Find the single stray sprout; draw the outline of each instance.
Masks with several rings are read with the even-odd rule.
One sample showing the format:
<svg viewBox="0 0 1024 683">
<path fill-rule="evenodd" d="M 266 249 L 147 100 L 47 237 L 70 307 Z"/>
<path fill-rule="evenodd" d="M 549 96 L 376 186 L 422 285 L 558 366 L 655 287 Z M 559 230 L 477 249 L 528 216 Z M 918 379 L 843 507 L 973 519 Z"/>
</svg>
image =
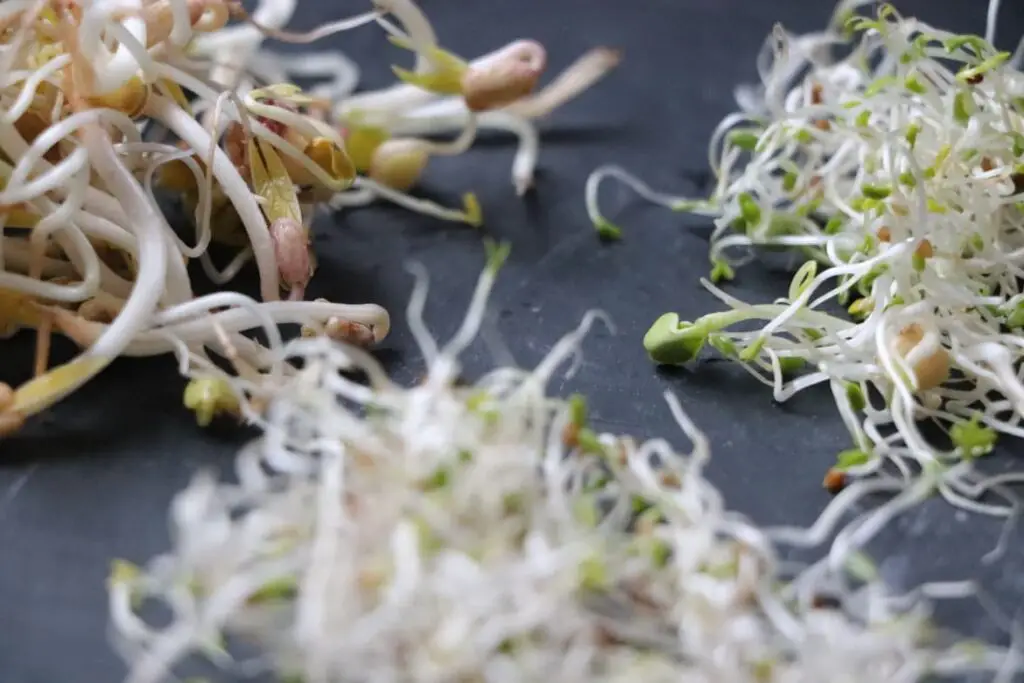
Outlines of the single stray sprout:
<svg viewBox="0 0 1024 683">
<path fill-rule="evenodd" d="M 643 341 L 654 363 L 691 363 L 706 341 L 745 369 L 781 402 L 813 387 L 828 387 L 857 452 L 871 453 L 871 461 L 846 472 L 847 477 L 871 476 L 892 465 L 909 480 L 928 477 L 940 465 L 952 480 L 935 490 L 956 506 L 1012 518 L 1018 506 L 1015 496 L 975 470 L 953 466 L 989 450 L 999 435 L 1020 436 L 1024 416 L 1023 347 L 1015 332 L 1024 327 L 1024 200 L 1024 115 L 1021 60 L 992 47 L 997 2 L 990 3 L 987 37 L 954 35 L 883 5 L 875 17 L 857 14 L 866 3 L 842 1 L 832 24 L 818 32 L 798 36 L 779 26 L 766 41 L 758 59 L 760 83 L 736 88 L 739 110 L 722 121 L 711 137 L 707 159 L 716 179 L 710 197 L 695 199 L 656 191 L 622 168 L 603 166 L 592 173 L 585 198 L 590 218 L 605 220 L 598 207 L 596 183 L 610 176 L 653 203 L 712 218 L 711 279 L 702 283 L 726 308 L 682 324 L 674 313 L 656 319 Z M 743 301 L 716 286 L 726 272 L 752 260 L 764 249 L 790 251 L 805 263 L 794 275 L 785 299 L 761 303 Z M 950 438 L 934 438 L 925 424 L 938 425 Z M 987 494 L 999 500 L 982 504 L 973 500 Z"/>
<path fill-rule="evenodd" d="M 707 339 L 707 334 L 700 328 L 690 322 L 680 322 L 678 314 L 666 313 L 647 331 L 643 341 L 644 347 L 653 361 L 660 364 L 683 364 L 692 361 L 700 351 Z"/>
<path fill-rule="evenodd" d="M 251 419 L 275 386 L 298 369 L 280 356 L 282 324 L 367 345 L 386 337 L 390 318 L 381 307 L 304 300 L 317 263 L 310 232 L 315 214 L 325 207 L 354 208 L 382 199 L 424 215 L 479 227 L 484 217 L 475 194 L 464 193 L 462 206 L 450 208 L 410 195 L 432 156 L 466 154 L 480 130 L 512 132 L 519 140 L 511 177 L 520 194 L 531 186 L 539 152 L 537 120 L 587 90 L 618 64 L 620 54 L 602 47 L 586 53 L 546 85 L 539 85 L 547 61 L 543 46 L 524 39 L 470 61 L 444 51 L 429 20 L 413 0 L 373 0 L 363 13 L 299 34 L 286 30 L 297 4 L 286 0 L 262 0 L 251 16 L 236 0 L 10 1 L 0 10 L 0 230 L 0 326 L 6 333 L 28 328 L 37 336 L 34 376 L 0 412 L 0 433 L 10 434 L 32 416 L 79 389 L 117 357 L 173 354 L 190 384 L 185 398 L 203 423 L 227 405 L 205 393 L 211 386 L 240 402 L 229 410 Z M 416 56 L 411 69 L 395 68 L 399 81 L 382 89 L 355 93 L 359 68 L 337 51 L 309 51 L 292 57 L 269 48 L 268 40 L 304 44 L 373 23 Z M 197 297 L 191 274 L 196 263 L 220 290 L 252 262 L 259 276 L 260 302 L 227 290 Z M 172 230 L 157 197 L 179 196 L 193 219 L 189 231 Z M 82 355 L 64 366 L 49 368 L 52 335 L 65 335 L 82 348 Z M 210 257 L 214 243 L 233 251 L 223 264 Z M 214 354 L 230 360 L 230 373 L 214 363 Z M 443 133 L 456 133 L 449 143 L 432 140 Z M 307 90 L 293 84 L 300 79 L 314 82 Z"/>
<path fill-rule="evenodd" d="M 965 644 L 934 629 L 923 595 L 969 597 L 972 588 L 926 585 L 911 595 L 894 595 L 863 548 L 876 532 L 876 511 L 856 515 L 845 528 L 833 529 L 845 508 L 853 511 L 872 490 L 850 486 L 811 529 L 761 529 L 729 509 L 704 472 L 711 456 L 707 440 L 671 393 L 666 402 L 690 447 L 677 451 L 665 438 L 639 443 L 628 436 L 592 432 L 583 397 L 558 398 L 547 389 L 562 368 L 578 360 L 585 335 L 601 314 L 592 313 L 532 370 L 498 367 L 467 386 L 458 382 L 460 354 L 478 334 L 496 271 L 508 247 L 493 247 L 460 331 L 442 348 L 430 336 L 415 304 L 409 309 L 428 368 L 425 380 L 409 388 L 393 383 L 376 360 L 354 347 L 318 338 L 296 340 L 281 350 L 304 367 L 280 385 L 259 422 L 264 434 L 237 454 L 235 477 L 219 482 L 210 471 L 199 474 L 171 504 L 172 547 L 141 568 L 115 562 L 108 585 L 113 640 L 131 668 L 126 683 L 163 683 L 189 658 L 205 658 L 228 678 L 238 673 L 231 642 L 255 648 L 261 670 L 278 680 L 345 681 L 355 670 L 367 681 L 553 680 L 562 683 L 624 683 L 628 681 L 889 681 L 955 680 L 971 672 L 1019 672 L 1016 651 L 971 641 L 972 656 L 964 657 Z M 827 556 L 804 568 L 780 561 L 787 549 L 820 544 L 821 527 L 838 538 Z M 171 621 L 150 622 L 147 605 L 166 605 Z M 896 496 L 883 511 L 893 518 L 905 501 Z M 351 379 L 361 369 L 370 385 Z M 425 297 L 421 278 L 414 301 Z"/>
</svg>

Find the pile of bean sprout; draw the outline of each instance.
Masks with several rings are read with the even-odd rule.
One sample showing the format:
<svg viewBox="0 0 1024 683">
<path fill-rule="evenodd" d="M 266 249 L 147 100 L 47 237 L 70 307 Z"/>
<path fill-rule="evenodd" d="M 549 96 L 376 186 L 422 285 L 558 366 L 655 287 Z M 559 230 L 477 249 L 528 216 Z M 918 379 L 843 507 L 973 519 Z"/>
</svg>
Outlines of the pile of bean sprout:
<svg viewBox="0 0 1024 683">
<path fill-rule="evenodd" d="M 868 481 L 853 485 L 810 530 L 761 530 L 726 508 L 720 494 L 703 475 L 710 454 L 706 440 L 670 393 L 665 399 L 692 448 L 679 453 L 664 438 L 642 442 L 593 430 L 582 397 L 549 397 L 545 386 L 565 364 L 576 367 L 586 331 L 604 316 L 593 312 L 532 371 L 502 366 L 470 384 L 459 381 L 459 355 L 475 338 L 501 257 L 498 250 L 479 282 L 463 324 L 452 340 L 440 348 L 421 320 L 427 282 L 419 280 L 408 313 L 429 368 L 421 384 L 408 388 L 395 385 L 366 351 L 323 338 L 294 340 L 284 353 L 302 360 L 303 370 L 279 388 L 260 422 L 264 435 L 239 454 L 234 482 L 203 473 L 175 498 L 171 513 L 172 549 L 141 567 L 118 561 L 110 581 L 110 606 L 115 643 L 130 665 L 129 683 L 157 683 L 197 656 L 235 674 L 271 674 L 281 681 L 442 682 L 460 681 L 577 683 L 682 680 L 708 683 L 854 681 L 869 683 L 949 678 L 970 671 L 1018 672 L 1017 651 L 949 637 L 932 626 L 927 598 L 969 596 L 970 586 L 932 583 L 905 597 L 888 593 L 861 547 L 906 501 L 906 493 L 840 529 L 827 559 L 791 572 L 779 558 L 780 545 L 814 545 L 833 532 L 837 515 L 870 489 Z M 158 603 L 172 618 L 146 619 Z M 249 658 L 231 655 L 243 646 L 260 654 Z"/>
<path fill-rule="evenodd" d="M 511 174 L 520 194 L 530 187 L 538 154 L 537 120 L 589 87 L 618 62 L 617 52 L 602 48 L 587 53 L 544 88 L 536 89 L 547 63 L 544 46 L 522 39 L 470 62 L 442 48 L 429 21 L 411 0 L 374 0 L 366 13 L 300 35 L 283 30 L 295 10 L 296 0 L 264 0 L 250 16 L 236 0 L 8 0 L 0 4 L 0 280 L 0 322 L 5 333 L 31 328 L 38 338 L 33 380 L 16 389 L 0 385 L 0 434 L 16 431 L 27 418 L 75 391 L 117 357 L 173 353 L 190 379 L 184 401 L 204 423 L 220 412 L 237 412 L 242 396 L 264 395 L 293 369 L 276 362 L 282 323 L 301 325 L 306 333 L 370 344 L 389 333 L 388 313 L 376 305 L 348 305 L 302 300 L 316 263 L 309 232 L 317 208 L 359 207 L 381 198 L 425 215 L 479 226 L 482 211 L 473 193 L 456 210 L 410 195 L 432 157 L 467 152 L 480 129 L 510 130 L 520 139 Z M 266 49 L 265 38 L 303 44 L 366 25 L 378 25 L 391 42 L 416 54 L 412 69 L 394 68 L 398 83 L 377 91 L 357 93 L 358 67 L 337 51 L 288 56 Z M 258 269 L 262 302 L 229 291 L 196 298 L 187 266 L 196 259 L 215 285 L 227 285 L 249 261 Z M 156 199 L 177 196 L 194 215 L 194 236 L 175 232 Z M 50 368 L 50 339 L 55 332 L 71 338 L 84 352 L 69 363 Z M 229 358 L 242 382 L 228 382 L 210 354 Z M 216 243 L 234 252 L 227 265 L 216 266 L 209 249 Z M 297 79 L 320 80 L 307 92 L 290 82 Z M 428 138 L 451 130 L 457 137 L 444 144 Z M 266 334 L 261 344 L 242 333 L 260 328 Z"/>
<path fill-rule="evenodd" d="M 609 166 L 594 172 L 588 183 L 586 205 L 601 233 L 614 238 L 619 230 L 599 213 L 596 193 L 603 178 L 616 178 L 658 204 L 714 218 L 710 279 L 702 282 L 727 308 L 689 323 L 667 313 L 651 327 L 643 342 L 654 362 L 688 364 L 707 346 L 740 364 L 781 402 L 813 386 L 827 384 L 853 441 L 826 477 L 826 486 L 838 489 L 848 477 L 875 473 L 888 463 L 909 479 L 991 452 L 999 435 L 1024 436 L 1024 335 L 1024 289 L 1024 72 L 1024 41 L 1015 55 L 992 48 L 998 2 L 989 7 L 988 36 L 957 35 L 900 15 L 886 4 L 873 17 L 856 14 L 865 0 L 846 0 L 840 4 L 828 29 L 796 36 L 777 25 L 756 62 L 762 84 L 735 91 L 741 111 L 728 115 L 714 131 L 708 155 L 717 181 L 708 200 L 692 200 L 660 194 L 621 168 Z M 715 286 L 762 250 L 782 248 L 807 259 L 794 275 L 787 296 L 770 303 L 746 303 Z M 1003 485 L 1024 480 L 1019 472 L 988 479 L 968 468 L 937 480 L 942 495 L 961 507 L 1006 517 L 1017 509 L 1017 497 Z M 1002 497 L 1003 501 L 978 502 L 985 491 Z M 736 331 L 737 324 L 754 322 L 753 331 Z"/>
</svg>

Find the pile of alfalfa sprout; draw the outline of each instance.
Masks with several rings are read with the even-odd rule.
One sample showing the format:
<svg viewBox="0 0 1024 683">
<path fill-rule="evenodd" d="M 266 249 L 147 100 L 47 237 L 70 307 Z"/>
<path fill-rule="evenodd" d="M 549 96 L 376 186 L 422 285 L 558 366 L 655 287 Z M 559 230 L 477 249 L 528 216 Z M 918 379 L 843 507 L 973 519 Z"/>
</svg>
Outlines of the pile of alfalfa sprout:
<svg viewBox="0 0 1024 683">
<path fill-rule="evenodd" d="M 28 327 L 38 335 L 33 379 L 16 389 L 0 384 L 0 434 L 17 430 L 26 419 L 72 393 L 118 357 L 173 353 L 190 381 L 183 400 L 203 424 L 220 412 L 238 412 L 243 396 L 266 397 L 294 368 L 280 362 L 281 324 L 301 325 L 305 334 L 342 338 L 366 345 L 386 336 L 390 318 L 381 307 L 303 300 L 316 263 L 309 230 L 318 208 L 357 207 L 381 198 L 428 216 L 476 225 L 483 219 L 475 195 L 466 194 L 463 208 L 447 208 L 410 194 L 433 156 L 461 154 L 470 148 L 479 129 L 513 131 L 520 141 L 511 173 L 518 192 L 529 189 L 538 155 L 538 132 L 533 122 L 590 86 L 618 62 L 616 52 L 599 48 L 583 56 L 546 87 L 535 89 L 546 67 L 546 50 L 533 40 L 520 40 L 469 62 L 442 48 L 429 21 L 412 0 L 372 0 L 365 13 L 299 35 L 283 30 L 295 11 L 296 0 L 263 0 L 251 15 L 235 0 L 7 0 L 0 5 L 0 322 L 6 334 Z M 382 28 L 391 42 L 416 54 L 412 69 L 394 67 L 396 85 L 355 94 L 359 68 L 337 51 L 309 52 L 298 58 L 267 50 L 265 39 L 304 44 L 369 24 Z M 223 288 L 251 261 L 258 272 L 262 302 L 227 290 L 197 298 L 187 266 L 197 260 L 213 283 Z M 178 197 L 193 215 L 192 235 L 173 231 L 158 198 Z M 50 339 L 57 332 L 83 347 L 81 356 L 50 368 Z M 242 381 L 230 381 L 213 356 L 228 356 Z M 230 251 L 230 260 L 218 266 L 210 253 L 215 243 Z M 298 79 L 320 80 L 308 92 L 291 83 Z M 242 333 L 262 329 L 263 344 Z M 455 133 L 447 143 L 430 138 Z"/>
<path fill-rule="evenodd" d="M 906 596 L 889 593 L 861 548 L 917 494 L 902 492 L 881 508 L 860 515 L 837 531 L 837 518 L 878 485 L 859 481 L 844 492 L 809 530 L 759 529 L 729 509 L 703 472 L 710 456 L 707 441 L 671 393 L 665 399 L 692 448 L 680 453 L 662 438 L 645 441 L 594 431 L 583 399 L 550 397 L 547 387 L 566 365 L 577 368 L 585 334 L 603 315 L 592 312 L 532 370 L 498 367 L 472 384 L 459 383 L 459 356 L 475 338 L 504 249 L 498 248 L 481 278 L 463 323 L 451 341 L 439 348 L 421 319 L 427 281 L 419 280 L 408 314 L 427 363 L 426 377 L 411 389 L 393 384 L 373 357 L 357 347 L 321 338 L 291 341 L 283 352 L 304 368 L 275 394 L 259 422 L 264 434 L 237 456 L 236 476 L 224 481 L 204 473 L 174 499 L 171 515 L 172 549 L 141 568 L 120 561 L 110 580 L 110 605 L 115 643 L 130 665 L 129 683 L 168 681 L 196 656 L 231 674 L 307 683 L 600 682 L 791 683 L 946 680 L 976 670 L 1007 680 L 1022 668 L 1018 650 L 956 639 L 931 623 L 929 599 L 971 596 L 970 584 L 928 584 Z M 828 558 L 799 568 L 780 556 L 785 547 L 814 545 L 836 534 Z"/>
<path fill-rule="evenodd" d="M 966 509 L 1009 518 L 1018 508 L 1018 498 L 1004 485 L 1024 481 L 1022 472 L 988 478 L 972 470 L 947 467 L 991 452 L 999 435 L 1024 436 L 1024 385 L 1021 366 L 1024 350 L 1024 98 L 1024 41 L 1014 55 L 992 47 L 999 2 L 989 4 L 987 36 L 957 35 L 901 15 L 885 4 L 872 16 L 857 14 L 865 0 L 841 2 L 827 30 L 796 36 L 777 25 L 756 61 L 761 84 L 736 89 L 740 110 L 720 121 L 708 149 L 716 184 L 707 199 L 697 201 L 659 194 L 620 167 L 601 168 L 589 179 L 587 207 L 600 232 L 613 238 L 618 231 L 597 209 L 598 184 L 605 178 L 618 178 L 658 204 L 714 218 L 710 280 L 702 283 L 726 308 L 689 322 L 670 312 L 656 321 L 643 340 L 652 361 L 664 364 L 689 364 L 707 345 L 769 387 L 780 402 L 816 385 L 828 385 L 852 442 L 826 478 L 826 486 L 838 488 L 848 475 L 863 476 L 891 466 L 907 478 L 930 477 L 946 499 Z M 781 249 L 804 257 L 786 296 L 769 303 L 746 303 L 715 286 L 762 251 Z M 978 501 L 986 491 L 997 498 Z"/>
</svg>

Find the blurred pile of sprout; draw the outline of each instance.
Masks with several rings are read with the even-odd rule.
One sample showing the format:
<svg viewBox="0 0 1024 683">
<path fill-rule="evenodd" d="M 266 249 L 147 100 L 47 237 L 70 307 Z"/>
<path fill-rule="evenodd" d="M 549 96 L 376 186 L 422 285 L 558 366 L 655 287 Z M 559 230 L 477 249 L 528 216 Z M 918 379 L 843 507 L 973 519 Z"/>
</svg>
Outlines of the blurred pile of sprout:
<svg viewBox="0 0 1024 683">
<path fill-rule="evenodd" d="M 129 683 L 175 680 L 197 656 L 215 665 L 228 679 L 258 673 L 294 683 L 598 682 L 795 683 L 825 681 L 868 683 L 955 680 L 971 671 L 1011 675 L 1022 666 L 1018 650 L 961 640 L 936 628 L 929 617 L 932 599 L 969 597 L 977 592 L 968 584 L 927 584 L 904 596 L 888 591 L 863 547 L 920 493 L 900 492 L 882 507 L 836 524 L 845 511 L 885 489 L 870 481 L 852 485 L 807 529 L 760 529 L 729 509 L 704 473 L 710 454 L 707 440 L 670 393 L 666 401 L 691 446 L 682 453 L 664 439 L 640 440 L 596 431 L 582 396 L 552 397 L 547 386 L 578 367 L 585 334 L 603 316 L 592 312 L 532 370 L 499 366 L 473 383 L 460 382 L 459 356 L 477 334 L 504 249 L 496 249 L 461 327 L 451 341 L 440 349 L 421 319 L 426 283 L 420 280 L 408 316 L 429 366 L 421 384 L 407 388 L 394 384 L 375 360 L 360 348 L 323 338 L 294 340 L 283 352 L 302 361 L 303 370 L 277 392 L 260 422 L 264 434 L 238 455 L 234 478 L 202 473 L 174 499 L 171 512 L 172 547 L 141 567 L 117 561 L 110 580 L 110 606 L 115 643 L 130 665 Z M 813 546 L 834 539 L 827 556 L 807 567 L 782 560 L 787 548 Z"/>
</svg>

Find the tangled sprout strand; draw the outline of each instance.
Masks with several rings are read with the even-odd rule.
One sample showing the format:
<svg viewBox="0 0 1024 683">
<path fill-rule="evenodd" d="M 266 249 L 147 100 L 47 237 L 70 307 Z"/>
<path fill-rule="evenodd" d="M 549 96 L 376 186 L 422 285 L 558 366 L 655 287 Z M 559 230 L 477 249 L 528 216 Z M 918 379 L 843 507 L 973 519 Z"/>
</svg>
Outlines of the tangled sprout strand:
<svg viewBox="0 0 1024 683">
<path fill-rule="evenodd" d="M 308 233 L 317 207 L 357 207 L 381 198 L 423 214 L 479 226 L 483 216 L 474 195 L 466 193 L 461 209 L 447 208 L 410 195 L 431 157 L 465 153 L 480 129 L 510 130 L 520 138 L 512 173 L 516 189 L 524 193 L 532 182 L 539 144 L 534 122 L 590 86 L 619 61 L 616 52 L 599 48 L 583 56 L 548 85 L 537 90 L 547 62 L 544 46 L 523 39 L 470 62 L 441 48 L 430 22 L 411 0 L 377 0 L 362 14 L 301 35 L 284 30 L 295 9 L 295 0 L 264 0 L 250 16 L 235 0 L 9 0 L 0 5 L 0 281 L 0 326 L 8 334 L 25 327 L 37 331 L 35 378 L 17 389 L 0 386 L 0 434 L 17 430 L 26 419 L 76 390 L 117 357 L 175 353 L 183 373 L 191 378 L 184 400 L 202 422 L 258 404 L 293 368 L 280 363 L 280 324 L 300 324 L 307 336 L 327 335 L 367 346 L 388 334 L 389 316 L 381 307 L 302 300 L 316 264 Z M 303 44 L 371 23 L 381 27 L 392 42 L 416 54 L 413 69 L 393 68 L 399 82 L 382 90 L 354 94 L 359 69 L 339 52 L 314 52 L 297 57 L 274 54 L 263 45 L 266 38 Z M 254 262 L 260 278 L 261 303 L 228 291 L 196 298 L 186 266 L 196 259 L 216 285 L 227 285 L 247 262 Z M 157 203 L 157 193 L 181 198 L 194 215 L 192 237 L 174 232 Z M 48 369 L 50 337 L 56 331 L 83 347 L 83 355 L 62 366 Z M 210 352 L 230 358 L 240 381 L 232 381 L 211 362 Z M 228 265 L 218 267 L 209 255 L 215 243 L 235 252 Z M 321 81 L 307 92 L 290 83 L 299 77 Z M 267 339 L 261 345 L 242 334 L 259 328 Z M 457 134 L 449 143 L 428 139 L 449 131 Z"/>
<path fill-rule="evenodd" d="M 860 519 L 839 534 L 850 536 L 831 558 L 785 580 L 772 536 L 802 544 L 820 531 L 761 531 L 730 511 L 702 473 L 709 457 L 707 442 L 670 394 L 667 402 L 693 448 L 681 454 L 660 438 L 644 443 L 592 430 L 583 400 L 548 397 L 545 387 L 558 368 L 578 356 L 583 337 L 601 315 L 592 313 L 532 371 L 508 367 L 494 370 L 472 385 L 457 383 L 458 355 L 475 336 L 496 271 L 492 266 L 482 277 L 464 324 L 453 341 L 440 351 L 428 336 L 420 338 L 430 367 L 421 385 L 396 387 L 367 353 L 323 339 L 293 341 L 286 353 L 303 360 L 303 370 L 277 392 L 266 414 L 263 436 L 237 456 L 237 484 L 199 475 L 172 503 L 173 548 L 141 568 L 118 562 L 111 580 L 110 605 L 116 642 L 131 666 L 130 683 L 168 681 L 173 667 L 197 653 L 230 670 L 270 669 L 284 680 L 386 682 L 519 681 L 699 681 L 714 682 L 911 681 L 1016 666 L 1013 653 L 978 644 L 949 642 L 929 625 L 924 601 L 889 595 L 858 548 L 876 517 Z M 174 616 L 168 625 L 146 622 L 141 604 L 163 603 Z M 240 641 L 259 647 L 257 661 L 235 661 L 228 653 Z M 369 377 L 369 385 L 351 380 L 353 371 Z M 414 329 L 425 329 L 413 305 Z M 967 592 L 946 586 L 931 594 Z M 413 300 L 422 303 L 424 281 Z"/>
<path fill-rule="evenodd" d="M 781 402 L 814 385 L 828 384 L 853 442 L 825 481 L 837 489 L 848 475 L 872 474 L 888 462 L 908 477 L 989 453 L 1000 434 L 1024 436 L 1024 385 L 1020 369 L 1024 351 L 1024 290 L 1024 76 L 1019 70 L 1024 54 L 1000 52 L 982 37 L 950 34 L 882 5 L 875 19 L 854 14 L 863 1 L 841 3 L 829 28 L 819 33 L 793 36 L 778 25 L 758 57 L 761 85 L 735 91 L 742 111 L 726 116 L 712 136 L 708 157 L 718 180 L 709 199 L 694 201 L 658 194 L 619 167 L 600 168 L 589 180 L 587 206 L 600 232 L 613 237 L 618 230 L 597 211 L 597 188 L 603 177 L 624 181 L 653 202 L 714 218 L 711 282 L 703 283 L 727 308 L 689 323 L 667 313 L 652 326 L 643 343 L 656 363 L 687 364 L 706 346 L 737 361 Z M 763 248 L 782 248 L 806 257 L 782 300 L 752 304 L 734 298 L 712 284 L 734 276 L 734 269 Z M 1024 479 L 1019 473 L 988 480 L 967 468 L 939 478 L 941 494 L 961 507 L 1009 517 L 1018 501 L 1003 485 Z M 942 426 L 949 439 L 927 438 L 922 423 Z M 739 333 L 734 325 L 754 321 L 759 329 Z M 1004 501 L 976 502 L 986 490 Z M 997 6 L 992 4 L 989 25 L 992 34 Z M 846 306 L 848 315 L 835 315 L 836 305 Z"/>
</svg>

